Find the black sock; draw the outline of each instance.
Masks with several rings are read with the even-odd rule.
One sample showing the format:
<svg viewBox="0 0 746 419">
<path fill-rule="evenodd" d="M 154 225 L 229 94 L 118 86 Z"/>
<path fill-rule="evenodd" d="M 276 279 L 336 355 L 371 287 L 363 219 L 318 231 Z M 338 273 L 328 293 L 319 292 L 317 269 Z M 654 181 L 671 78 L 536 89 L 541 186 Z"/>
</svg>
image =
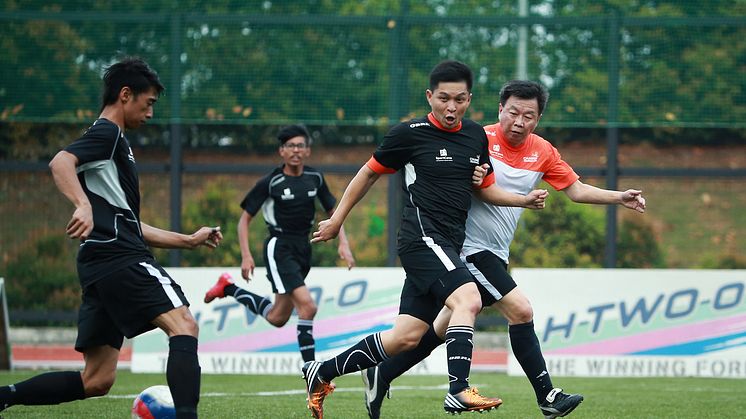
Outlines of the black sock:
<svg viewBox="0 0 746 419">
<path fill-rule="evenodd" d="M 473 339 L 474 329 L 470 326 L 461 325 L 447 327 L 445 339 L 447 353 L 449 380 L 449 393 L 455 395 L 467 388 L 470 371 L 473 348 Z"/>
<path fill-rule="evenodd" d="M 199 401 L 200 385 L 200 368 L 197 355 L 198 339 L 188 335 L 178 335 L 169 338 L 169 353 L 166 372 L 167 380 L 174 402 L 177 419 L 197 418 L 197 406 Z"/>
<path fill-rule="evenodd" d="M 313 337 L 313 319 L 299 319 L 297 325 L 297 338 L 301 355 L 304 362 L 314 360 L 315 356 L 315 341 Z"/>
<path fill-rule="evenodd" d="M 61 372 L 51 372 L 38 375 L 21 382 L 0 388 L 0 409 L 14 405 L 53 405 L 85 398 L 85 392 L 80 371 L 63 371 Z"/>
<path fill-rule="evenodd" d="M 266 314 L 272 306 L 272 302 L 268 299 L 236 286 L 234 284 L 230 284 L 225 287 L 225 295 L 231 295 L 239 302 L 247 307 L 252 312 L 266 318 Z"/>
<path fill-rule="evenodd" d="M 336 357 L 326 361 L 319 367 L 319 375 L 327 382 L 336 377 L 353 372 L 359 371 L 376 365 L 388 358 L 388 356 L 385 352 L 382 344 L 379 332 L 368 336 Z"/>
<path fill-rule="evenodd" d="M 521 366 L 534 389 L 538 402 L 542 402 L 553 388 L 550 376 L 547 370 L 545 361 L 543 357 L 538 339 L 535 333 L 533 321 L 509 326 L 509 333 L 511 345 L 514 355 Z"/>
<path fill-rule="evenodd" d="M 402 352 L 392 357 L 387 359 L 378 366 L 380 375 L 385 382 L 390 384 L 395 379 L 429 356 L 432 351 L 445 342 L 437 335 L 431 326 L 422 338 L 416 348 L 410 351 Z"/>
</svg>

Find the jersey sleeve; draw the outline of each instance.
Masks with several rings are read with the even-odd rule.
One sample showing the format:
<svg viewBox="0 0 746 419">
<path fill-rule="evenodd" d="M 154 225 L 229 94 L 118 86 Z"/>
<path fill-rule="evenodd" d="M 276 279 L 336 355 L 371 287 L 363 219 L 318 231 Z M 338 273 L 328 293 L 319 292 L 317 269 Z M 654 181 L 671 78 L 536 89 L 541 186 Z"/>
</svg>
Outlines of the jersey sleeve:
<svg viewBox="0 0 746 419">
<path fill-rule="evenodd" d="M 554 188 L 559 191 L 565 189 L 579 179 L 579 177 L 569 165 L 562 159 L 560 154 L 556 148 L 550 145 L 549 144 L 551 159 L 548 160 L 547 165 L 544 170 L 544 174 L 542 178 Z"/>
<path fill-rule="evenodd" d="M 254 218 L 257 213 L 269 196 L 269 184 L 270 176 L 268 175 L 259 180 L 251 190 L 246 195 L 240 204 L 241 208 Z"/>
<path fill-rule="evenodd" d="M 320 183 L 318 191 L 317 196 L 322 206 L 327 212 L 331 211 L 334 207 L 336 203 L 336 199 L 329 190 L 328 185 L 323 175 L 324 174 L 320 174 Z"/>
<path fill-rule="evenodd" d="M 78 165 L 96 161 L 107 160 L 111 159 L 114 154 L 120 135 L 120 131 L 116 125 L 112 123 L 98 123 L 89 127 L 83 135 L 65 148 L 64 150 L 76 156 L 78 160 Z"/>
<path fill-rule="evenodd" d="M 480 128 L 479 132 L 480 131 L 483 137 L 483 143 L 479 159 L 479 165 L 488 164 L 488 170 L 480 185 L 475 186 L 480 189 L 485 188 L 495 183 L 495 179 L 494 170 L 491 164 L 489 155 L 488 140 L 485 131 Z"/>
<path fill-rule="evenodd" d="M 412 154 L 412 141 L 407 141 L 407 130 L 411 129 L 405 124 L 399 124 L 391 129 L 385 136 L 383 141 L 378 147 L 371 158 L 366 164 L 375 172 L 380 174 L 393 173 L 399 170 L 409 162 Z"/>
</svg>

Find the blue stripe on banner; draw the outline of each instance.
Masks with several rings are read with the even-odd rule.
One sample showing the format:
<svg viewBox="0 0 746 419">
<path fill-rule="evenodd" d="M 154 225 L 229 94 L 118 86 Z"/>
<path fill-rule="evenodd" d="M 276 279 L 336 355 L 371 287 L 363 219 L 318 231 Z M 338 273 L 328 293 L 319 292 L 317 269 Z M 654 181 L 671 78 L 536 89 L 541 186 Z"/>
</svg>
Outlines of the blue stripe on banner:
<svg viewBox="0 0 746 419">
<path fill-rule="evenodd" d="M 742 346 L 746 346 L 746 332 L 739 333 L 697 341 L 690 342 L 631 353 L 628 355 L 700 355 L 724 350 Z"/>
</svg>

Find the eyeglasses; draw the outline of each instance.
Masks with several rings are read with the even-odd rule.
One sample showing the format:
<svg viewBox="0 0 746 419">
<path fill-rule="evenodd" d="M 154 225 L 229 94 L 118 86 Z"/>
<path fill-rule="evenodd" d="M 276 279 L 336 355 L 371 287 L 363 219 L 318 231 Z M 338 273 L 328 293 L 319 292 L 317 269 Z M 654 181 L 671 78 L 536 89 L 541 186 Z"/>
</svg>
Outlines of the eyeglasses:
<svg viewBox="0 0 746 419">
<path fill-rule="evenodd" d="M 282 145 L 283 148 L 288 149 L 294 149 L 303 150 L 307 148 L 307 145 L 304 143 L 286 143 Z"/>
</svg>

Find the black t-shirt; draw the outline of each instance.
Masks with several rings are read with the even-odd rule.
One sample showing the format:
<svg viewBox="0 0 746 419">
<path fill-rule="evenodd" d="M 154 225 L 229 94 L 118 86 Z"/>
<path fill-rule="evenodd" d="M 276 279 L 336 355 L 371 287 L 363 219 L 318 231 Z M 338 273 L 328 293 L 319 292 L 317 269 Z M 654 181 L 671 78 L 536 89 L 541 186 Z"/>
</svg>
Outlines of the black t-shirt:
<svg viewBox="0 0 746 419">
<path fill-rule="evenodd" d="M 406 251 L 408 246 L 414 242 L 430 244 L 430 238 L 434 244 L 461 249 L 465 235 L 465 223 L 473 194 L 472 176 L 476 165 L 489 163 L 488 145 L 484 129 L 478 124 L 470 120 L 463 120 L 460 129 L 450 131 L 442 129 L 426 116 L 396 125 L 388 133 L 373 155 L 373 160 L 385 168 L 395 171 L 403 169 L 402 186 L 406 196 L 398 239 L 399 252 Z M 372 169 L 380 173 L 382 169 Z"/>
<path fill-rule="evenodd" d="M 92 206 L 94 225 L 93 230 L 85 242 L 81 244 L 77 257 L 78 271 L 82 287 L 91 284 L 106 274 L 139 261 L 154 259 L 143 238 L 139 218 L 140 204 L 139 181 L 135 160 L 127 139 L 117 125 L 110 121 L 102 118 L 95 121 L 81 137 L 64 149 L 78 158 L 78 178 Z"/>
<path fill-rule="evenodd" d="M 264 218 L 271 235 L 276 236 L 286 235 L 307 237 L 314 223 L 315 215 L 315 199 L 318 198 L 323 208 L 328 212 L 334 208 L 336 200 L 330 192 L 323 176 L 320 172 L 308 166 L 304 167 L 303 173 L 299 176 L 290 176 L 283 173 L 282 165 L 258 181 L 245 197 L 240 205 L 249 214 L 253 217 L 262 208 Z"/>
</svg>

